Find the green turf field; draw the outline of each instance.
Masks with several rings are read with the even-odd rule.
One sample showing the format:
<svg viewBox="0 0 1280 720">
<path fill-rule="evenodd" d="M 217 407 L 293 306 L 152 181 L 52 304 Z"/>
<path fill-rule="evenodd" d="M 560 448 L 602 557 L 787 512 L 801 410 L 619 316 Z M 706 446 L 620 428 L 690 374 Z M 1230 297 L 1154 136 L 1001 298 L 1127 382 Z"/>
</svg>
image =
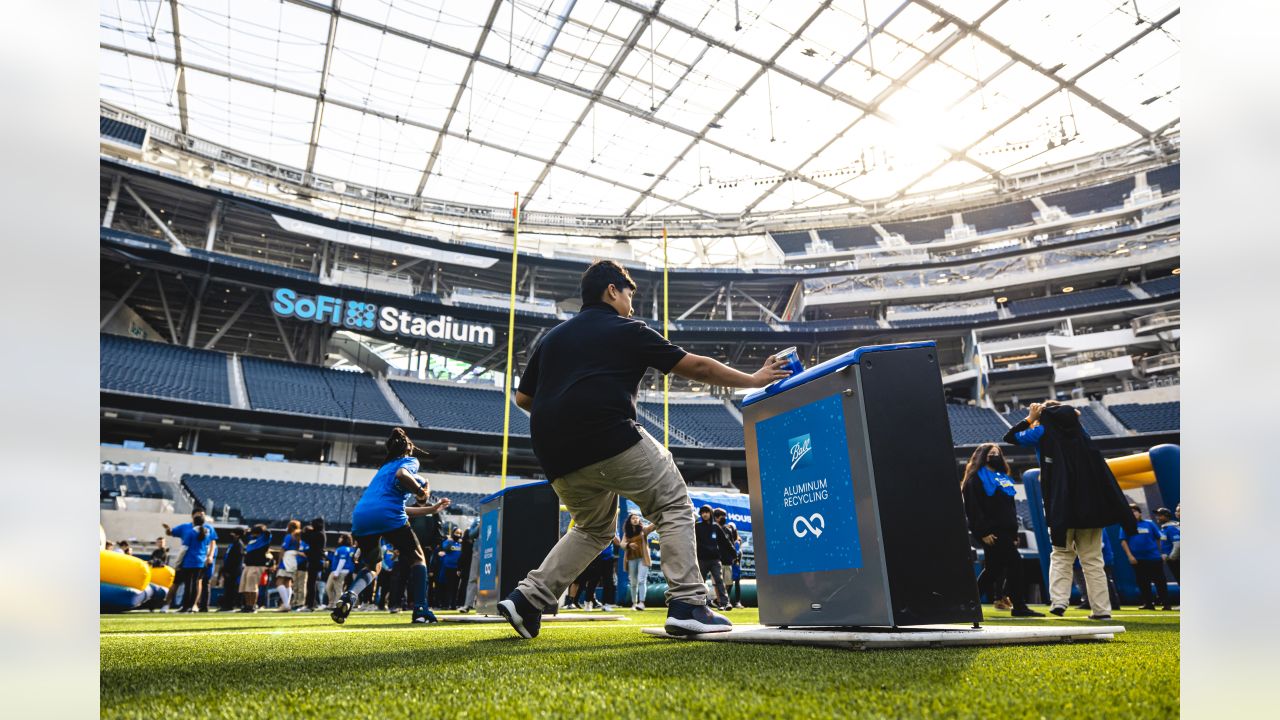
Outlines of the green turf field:
<svg viewBox="0 0 1280 720">
<path fill-rule="evenodd" d="M 670 641 L 644 636 L 638 628 L 663 623 L 664 609 L 641 612 L 619 611 L 627 621 L 544 624 L 540 638 L 521 641 L 507 625 L 408 625 L 408 614 L 354 613 L 345 626 L 335 626 L 325 614 L 177 615 L 138 613 L 101 619 L 101 709 L 103 718 L 325 718 L 604 717 L 953 717 L 1018 718 L 1092 717 L 1175 718 L 1179 711 L 1179 613 L 1119 612 L 1112 621 L 1128 630 L 1109 643 L 963 648 L 856 650 Z M 1087 623 L 1083 612 L 1071 610 L 1064 619 L 1015 621 L 987 609 L 987 617 L 999 624 Z M 756 622 L 754 609 L 729 613 L 738 625 Z"/>
</svg>

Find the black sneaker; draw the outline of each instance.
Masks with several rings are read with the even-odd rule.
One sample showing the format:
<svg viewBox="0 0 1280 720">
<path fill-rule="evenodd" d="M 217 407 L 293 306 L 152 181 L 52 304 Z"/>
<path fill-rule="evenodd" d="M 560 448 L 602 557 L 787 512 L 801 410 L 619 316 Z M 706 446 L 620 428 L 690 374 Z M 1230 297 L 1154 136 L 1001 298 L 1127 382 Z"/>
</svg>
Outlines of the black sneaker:
<svg viewBox="0 0 1280 720">
<path fill-rule="evenodd" d="M 1143 604 L 1136 609 L 1140 610 L 1144 610 L 1153 611 L 1157 608 L 1152 604 Z"/>
<path fill-rule="evenodd" d="M 1061 606 L 1055 606 L 1050 609 L 1050 613 L 1058 617 L 1062 617 L 1066 612 L 1066 608 Z"/>
<path fill-rule="evenodd" d="M 354 607 L 355 602 L 355 598 L 349 591 L 342 594 L 331 612 L 331 619 L 336 623 L 343 624 Z"/>
<path fill-rule="evenodd" d="M 439 622 L 434 613 L 429 609 L 422 609 L 420 610 L 415 610 L 413 614 L 412 623 L 417 624 L 433 624 Z"/>
<path fill-rule="evenodd" d="M 526 639 L 532 639 L 539 635 L 542 611 L 534 607 L 523 595 L 519 590 L 514 590 L 507 598 L 498 603 L 498 611 L 507 620 L 520 636 Z"/>
<path fill-rule="evenodd" d="M 672 601 L 668 606 L 668 615 L 664 627 L 667 633 L 674 636 L 686 636 L 696 634 L 726 632 L 732 630 L 733 626 L 729 619 L 713 611 L 707 605 L 697 605 L 680 601 Z"/>
<path fill-rule="evenodd" d="M 1096 614 L 1098 615 L 1091 614 L 1087 619 L 1093 620 L 1104 621 L 1111 620 L 1112 616 L 1109 614 Z"/>
<path fill-rule="evenodd" d="M 1011 612 L 1011 617 L 1044 617 L 1044 613 L 1033 610 L 1028 607 L 1025 606 L 1021 607 L 1014 607 Z"/>
</svg>

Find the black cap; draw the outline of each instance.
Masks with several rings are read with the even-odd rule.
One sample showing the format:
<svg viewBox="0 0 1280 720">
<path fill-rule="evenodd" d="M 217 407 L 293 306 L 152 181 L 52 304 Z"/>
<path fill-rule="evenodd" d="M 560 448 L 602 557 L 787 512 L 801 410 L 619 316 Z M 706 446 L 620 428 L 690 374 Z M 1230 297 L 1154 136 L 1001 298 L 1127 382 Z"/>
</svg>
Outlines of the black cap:
<svg viewBox="0 0 1280 720">
<path fill-rule="evenodd" d="M 710 513 L 714 510 L 709 504 L 703 504 L 699 509 L 699 514 L 706 512 Z"/>
<path fill-rule="evenodd" d="M 1172 517 L 1173 513 L 1169 509 L 1165 507 L 1159 507 L 1155 512 L 1156 515 L 1162 515 Z"/>
</svg>

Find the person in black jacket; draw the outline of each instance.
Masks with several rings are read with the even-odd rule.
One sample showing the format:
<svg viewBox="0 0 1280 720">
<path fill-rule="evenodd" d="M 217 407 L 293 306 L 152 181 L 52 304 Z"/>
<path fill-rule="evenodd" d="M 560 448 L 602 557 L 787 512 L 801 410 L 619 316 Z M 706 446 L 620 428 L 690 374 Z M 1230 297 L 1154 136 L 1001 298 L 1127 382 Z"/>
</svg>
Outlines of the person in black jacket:
<svg viewBox="0 0 1280 720">
<path fill-rule="evenodd" d="M 1055 401 L 1031 404 L 1027 417 L 1012 427 L 1005 435 L 1004 442 L 1035 448 L 1040 462 L 1043 503 L 1052 546 L 1049 574 L 1051 613 L 1060 616 L 1064 614 L 1070 599 L 1072 564 L 1079 559 L 1092 605 L 1091 619 L 1109 620 L 1111 611 L 1101 546 L 1103 527 L 1117 523 L 1130 532 L 1135 532 L 1135 522 L 1126 499 L 1109 467 L 1079 422 L 1079 411 Z"/>
<path fill-rule="evenodd" d="M 1017 547 L 1018 523 L 1015 498 L 1016 492 L 1005 457 L 996 443 L 987 443 L 976 447 L 966 466 L 961 487 L 970 533 L 984 550 L 984 567 L 978 579 L 979 587 L 994 601 L 1001 596 L 1001 588 L 1006 586 L 1012 603 L 1012 617 L 1042 617 L 1043 613 L 1032 610 L 1025 603 L 1021 557 Z"/>
<path fill-rule="evenodd" d="M 220 603 L 220 611 L 227 612 L 237 610 L 243 598 L 238 592 L 244 565 L 244 545 L 242 541 L 243 529 L 239 528 L 234 528 L 228 531 L 229 539 L 220 571 L 223 587 L 223 591 Z"/>
<path fill-rule="evenodd" d="M 727 521 L 727 512 L 722 508 L 714 508 L 713 513 L 713 520 L 719 527 L 720 531 L 718 539 L 719 557 L 721 567 L 722 581 L 726 589 L 723 610 L 732 610 L 733 606 L 730 600 L 729 590 L 733 585 L 732 569 L 737 557 L 737 552 L 734 545 L 737 535 L 736 527 Z"/>
<path fill-rule="evenodd" d="M 325 520 L 321 517 L 317 517 L 302 531 L 302 539 L 307 548 L 305 554 L 308 569 L 305 607 L 309 611 L 315 611 L 317 607 L 321 605 L 320 594 L 320 588 L 324 585 L 323 580 L 326 556 L 326 545 Z"/>
<path fill-rule="evenodd" d="M 706 574 L 711 574 L 715 590 L 714 608 L 724 610 L 728 604 L 727 590 L 724 584 L 721 560 L 721 547 L 725 537 L 723 528 L 713 520 L 713 509 L 704 503 L 699 509 L 700 520 L 695 526 L 696 552 L 699 570 L 705 583 Z"/>
</svg>

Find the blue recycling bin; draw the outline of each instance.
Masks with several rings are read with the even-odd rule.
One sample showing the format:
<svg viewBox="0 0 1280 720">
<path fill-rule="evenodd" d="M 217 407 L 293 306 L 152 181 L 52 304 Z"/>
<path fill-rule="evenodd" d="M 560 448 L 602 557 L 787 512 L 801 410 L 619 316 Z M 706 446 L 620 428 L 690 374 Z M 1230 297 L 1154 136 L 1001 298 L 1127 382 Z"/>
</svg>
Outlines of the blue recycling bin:
<svg viewBox="0 0 1280 720">
<path fill-rule="evenodd" d="M 970 544 L 934 342 L 861 347 L 748 395 L 742 403 L 761 623 L 793 627 L 901 626 L 982 621 L 981 607 L 970 558 Z"/>
<path fill-rule="evenodd" d="M 497 615 L 497 603 L 515 589 L 518 582 L 539 565 L 559 539 L 560 501 L 550 483 L 543 481 L 506 488 L 484 498 L 479 503 L 480 520 L 479 537 L 474 550 L 473 562 L 479 563 L 476 608 L 481 615 Z"/>
</svg>

